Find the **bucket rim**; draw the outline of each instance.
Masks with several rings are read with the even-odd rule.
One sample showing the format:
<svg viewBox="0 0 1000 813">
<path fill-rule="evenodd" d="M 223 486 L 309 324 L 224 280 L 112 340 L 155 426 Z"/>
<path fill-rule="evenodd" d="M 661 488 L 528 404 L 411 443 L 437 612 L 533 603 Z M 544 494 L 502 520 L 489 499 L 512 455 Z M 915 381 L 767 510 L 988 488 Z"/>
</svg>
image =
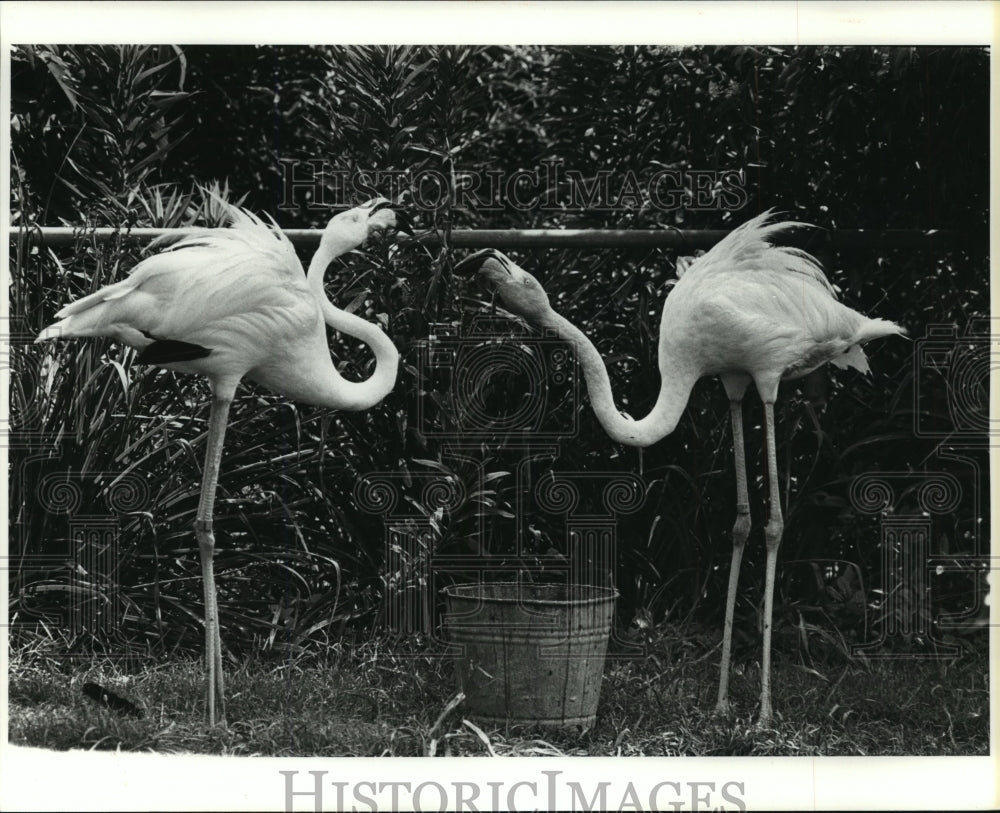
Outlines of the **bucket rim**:
<svg viewBox="0 0 1000 813">
<path fill-rule="evenodd" d="M 493 581 L 489 582 L 465 582 L 442 587 L 439 592 L 451 599 L 475 601 L 487 601 L 495 603 L 510 604 L 554 605 L 563 606 L 569 604 L 595 604 L 615 601 L 620 595 L 616 588 L 584 584 L 540 583 L 528 583 L 513 581 Z M 596 592 L 600 594 L 572 599 L 568 598 L 564 599 L 538 598 L 518 595 L 504 596 L 486 596 L 473 594 L 469 595 L 456 592 L 461 589 L 475 587 L 559 587 L 570 591 L 574 586 L 584 591 Z"/>
</svg>

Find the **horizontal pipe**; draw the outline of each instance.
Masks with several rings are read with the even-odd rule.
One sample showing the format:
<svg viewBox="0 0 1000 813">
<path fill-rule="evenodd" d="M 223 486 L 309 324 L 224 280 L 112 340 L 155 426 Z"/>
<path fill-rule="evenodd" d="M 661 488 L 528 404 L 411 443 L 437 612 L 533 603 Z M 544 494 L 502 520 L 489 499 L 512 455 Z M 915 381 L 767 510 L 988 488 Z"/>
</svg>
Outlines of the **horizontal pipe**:
<svg viewBox="0 0 1000 813">
<path fill-rule="evenodd" d="M 708 249 L 727 235 L 730 230 L 708 229 L 453 229 L 449 243 L 456 248 L 538 249 L 545 248 L 666 248 L 682 250 Z M 890 229 L 886 230 L 840 229 L 799 229 L 791 239 L 783 241 L 807 247 L 858 248 L 908 248 L 949 243 L 961 239 L 971 243 L 977 235 L 949 230 Z M 80 238 L 92 238 L 104 242 L 121 232 L 110 228 L 78 229 L 67 227 L 40 227 L 26 231 L 30 239 L 38 239 L 50 246 L 68 246 Z M 196 230 L 190 229 L 135 228 L 125 233 L 128 238 L 146 242 L 165 235 L 178 239 Z M 311 247 L 318 244 L 322 229 L 284 229 L 284 234 L 297 246 Z M 413 238 L 403 235 L 398 236 L 399 243 L 415 242 L 425 245 L 441 245 L 443 238 L 440 232 L 429 232 Z M 12 237 L 19 232 L 11 230 Z"/>
</svg>

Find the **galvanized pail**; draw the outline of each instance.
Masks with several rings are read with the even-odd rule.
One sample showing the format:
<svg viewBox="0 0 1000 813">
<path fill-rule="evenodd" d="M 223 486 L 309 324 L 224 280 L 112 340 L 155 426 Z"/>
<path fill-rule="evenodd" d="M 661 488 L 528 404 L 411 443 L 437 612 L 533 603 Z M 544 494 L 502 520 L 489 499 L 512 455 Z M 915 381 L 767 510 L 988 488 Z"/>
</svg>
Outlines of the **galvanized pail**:
<svg viewBox="0 0 1000 813">
<path fill-rule="evenodd" d="M 456 646 L 456 671 L 460 690 L 466 694 L 469 716 L 488 722 L 591 727 L 595 721 L 616 592 L 610 588 L 582 585 L 495 582 L 456 585 L 444 588 L 448 611 L 445 621 L 450 641 Z"/>
</svg>

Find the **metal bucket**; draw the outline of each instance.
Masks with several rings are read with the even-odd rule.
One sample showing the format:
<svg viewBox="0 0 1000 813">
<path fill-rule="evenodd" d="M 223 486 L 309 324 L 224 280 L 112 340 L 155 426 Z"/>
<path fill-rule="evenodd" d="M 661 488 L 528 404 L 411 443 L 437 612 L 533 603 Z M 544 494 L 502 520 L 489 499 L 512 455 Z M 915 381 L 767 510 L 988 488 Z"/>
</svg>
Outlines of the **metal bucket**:
<svg viewBox="0 0 1000 813">
<path fill-rule="evenodd" d="M 585 585 L 538 584 L 510 582 L 456 585 L 444 588 L 448 609 L 445 621 L 450 640 L 457 647 L 456 670 L 459 687 L 465 694 L 470 716 L 489 722 L 591 728 L 595 720 L 616 593 L 614 589 Z"/>
</svg>

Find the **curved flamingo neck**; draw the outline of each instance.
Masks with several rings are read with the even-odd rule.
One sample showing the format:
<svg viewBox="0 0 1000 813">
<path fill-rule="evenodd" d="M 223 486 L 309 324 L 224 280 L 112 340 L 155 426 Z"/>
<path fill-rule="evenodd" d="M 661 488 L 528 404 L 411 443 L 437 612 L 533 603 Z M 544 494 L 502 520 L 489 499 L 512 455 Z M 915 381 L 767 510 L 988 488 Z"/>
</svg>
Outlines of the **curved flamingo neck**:
<svg viewBox="0 0 1000 813">
<path fill-rule="evenodd" d="M 323 405 L 346 410 L 364 410 L 380 402 L 394 387 L 397 375 L 399 356 L 397 349 L 379 326 L 336 307 L 328 300 L 324 287 L 324 278 L 327 267 L 336 257 L 357 246 L 343 247 L 325 237 L 309 265 L 307 279 L 320 307 L 325 323 L 332 328 L 360 340 L 370 347 L 376 359 L 375 370 L 367 380 L 360 382 L 345 381 L 333 368 L 331 378 L 324 389 Z"/>
<path fill-rule="evenodd" d="M 612 440 L 630 446 L 647 447 L 674 431 L 687 402 L 697 377 L 665 353 L 661 342 L 659 357 L 661 384 L 656 402 L 649 414 L 637 421 L 624 416 L 615 405 L 608 374 L 603 358 L 586 335 L 564 317 L 549 309 L 541 321 L 541 326 L 554 329 L 558 335 L 574 347 L 585 378 L 592 407 L 601 425 Z"/>
</svg>

